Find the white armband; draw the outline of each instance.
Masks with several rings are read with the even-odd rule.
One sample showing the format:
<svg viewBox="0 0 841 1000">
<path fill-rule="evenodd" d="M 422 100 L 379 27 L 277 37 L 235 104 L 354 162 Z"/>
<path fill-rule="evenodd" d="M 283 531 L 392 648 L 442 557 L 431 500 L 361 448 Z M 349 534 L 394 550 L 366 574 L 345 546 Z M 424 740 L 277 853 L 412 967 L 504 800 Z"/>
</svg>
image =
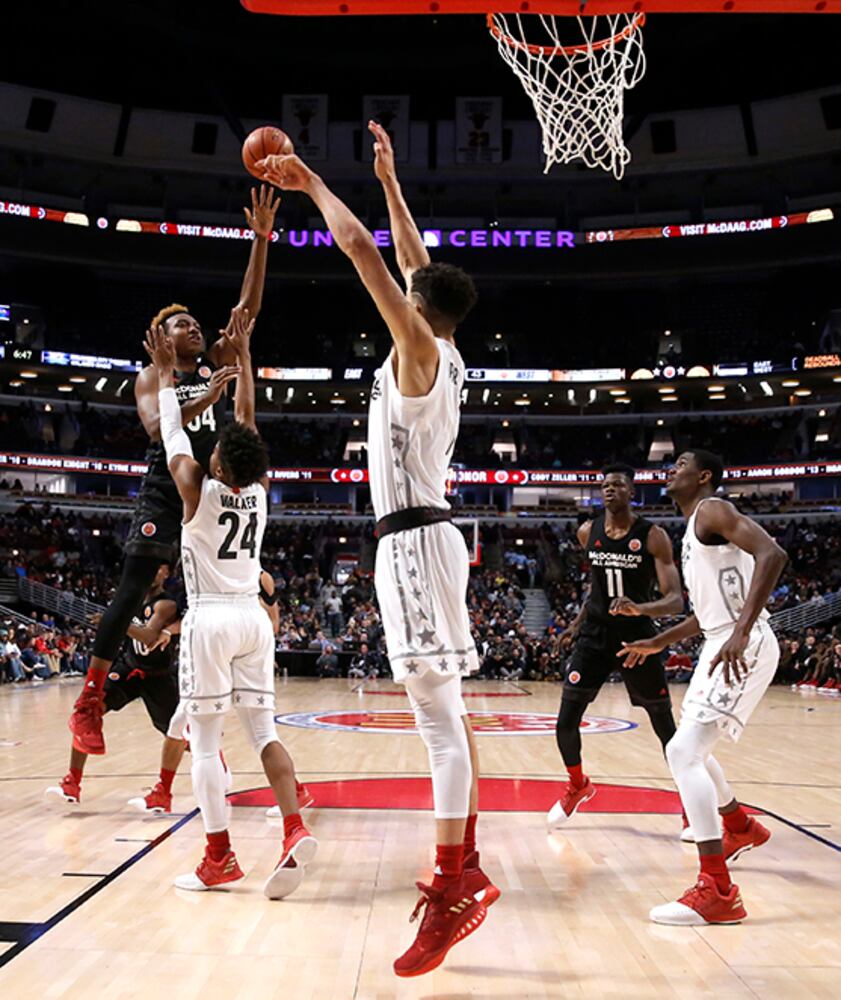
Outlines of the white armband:
<svg viewBox="0 0 841 1000">
<path fill-rule="evenodd" d="M 168 462 L 178 455 L 186 455 L 192 458 L 193 452 L 189 438 L 182 426 L 181 410 L 178 401 L 175 388 L 160 388 L 158 395 L 159 405 L 160 431 Z"/>
</svg>

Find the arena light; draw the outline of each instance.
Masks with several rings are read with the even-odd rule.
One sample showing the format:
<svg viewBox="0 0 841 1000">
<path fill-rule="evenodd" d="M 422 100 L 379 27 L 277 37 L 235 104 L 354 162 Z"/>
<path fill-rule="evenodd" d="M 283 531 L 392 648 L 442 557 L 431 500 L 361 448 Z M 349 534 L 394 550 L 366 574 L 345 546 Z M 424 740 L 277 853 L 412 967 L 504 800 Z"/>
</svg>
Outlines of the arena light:
<svg viewBox="0 0 841 1000">
<path fill-rule="evenodd" d="M 773 396 L 774 392 L 771 386 L 768 382 L 764 380 L 760 382 L 760 386 L 763 392 L 767 396 Z"/>
<path fill-rule="evenodd" d="M 347 540 L 346 536 L 339 536 L 338 540 L 339 544 L 346 544 Z"/>
<path fill-rule="evenodd" d="M 664 426 L 664 420 L 661 418 L 656 421 L 656 425 L 660 427 Z"/>
<path fill-rule="evenodd" d="M 709 399 L 712 400 L 726 400 L 726 393 L 715 393 L 714 394 L 710 394 Z"/>
<path fill-rule="evenodd" d="M 86 382 L 88 380 L 84 376 L 80 376 L 76 375 L 69 378 L 69 382 L 77 384 L 81 384 Z"/>
<path fill-rule="evenodd" d="M 610 395 L 615 396 L 622 396 L 626 394 L 626 389 L 613 388 L 613 389 L 608 390 Z"/>
<path fill-rule="evenodd" d="M 19 372 L 19 376 L 24 379 L 35 379 L 39 376 L 36 372 L 26 371 Z"/>
<path fill-rule="evenodd" d="M 331 405 L 345 405 L 347 401 L 344 397 L 333 397 L 330 401 Z"/>
<path fill-rule="evenodd" d="M 796 392 L 793 394 L 799 397 L 807 397 L 812 395 L 812 390 L 807 388 L 801 388 L 794 391 Z"/>
<path fill-rule="evenodd" d="M 507 429 L 510 425 L 508 420 L 503 420 L 502 423 L 502 427 Z"/>
<path fill-rule="evenodd" d="M 707 388 L 708 392 L 714 392 L 718 393 L 720 392 L 724 392 L 726 388 L 724 385 L 708 385 Z"/>
<path fill-rule="evenodd" d="M 295 387 L 291 386 L 287 388 L 286 397 L 286 401 L 290 401 L 294 398 L 295 392 Z"/>
<path fill-rule="evenodd" d="M 9 386 L 15 388 L 20 387 L 25 383 L 18 379 L 16 379 L 9 382 Z"/>
<path fill-rule="evenodd" d="M 47 412 L 52 412 L 52 407 L 50 403 L 46 403 L 44 407 L 44 411 Z"/>
<path fill-rule="evenodd" d="M 631 399 L 627 397 L 621 397 L 623 398 L 618 398 L 614 401 L 620 404 L 629 404 L 631 403 Z"/>
<path fill-rule="evenodd" d="M 487 402 L 491 391 L 487 388 L 485 388 L 482 393 L 482 404 L 488 403 Z"/>
<path fill-rule="evenodd" d="M 646 368 L 641 368 L 634 371 L 630 376 L 631 380 L 653 380 L 655 376 L 651 370 Z"/>
<path fill-rule="evenodd" d="M 360 425 L 360 420 L 358 419 L 354 419 L 352 423 L 353 427 L 359 427 Z"/>
<path fill-rule="evenodd" d="M 673 395 L 674 391 L 672 387 L 662 387 L 658 389 L 658 393 L 664 396 L 669 395 Z"/>
<path fill-rule="evenodd" d="M 521 406 L 530 406 L 530 400 L 526 398 L 527 399 L 520 399 L 514 401 L 514 405 Z"/>
<path fill-rule="evenodd" d="M 703 378 L 710 377 L 711 372 L 707 367 L 700 365 L 695 365 L 697 366 L 690 367 L 686 374 L 688 378 Z"/>
<path fill-rule="evenodd" d="M 102 392 L 107 384 L 107 378 L 102 377 L 97 380 L 94 387 L 96 392 Z"/>
<path fill-rule="evenodd" d="M 73 391 L 73 386 L 69 384 L 62 384 L 57 387 L 59 392 L 67 393 Z"/>
<path fill-rule="evenodd" d="M 669 396 L 662 396 L 660 401 L 668 403 L 678 402 L 678 397 L 675 395 L 671 395 Z"/>
<path fill-rule="evenodd" d="M 781 382 L 781 385 L 786 388 L 794 388 L 800 386 L 800 381 L 793 379 L 786 379 Z"/>
<path fill-rule="evenodd" d="M 834 376 L 833 378 L 833 382 L 837 383 L 841 383 L 841 376 Z"/>
</svg>

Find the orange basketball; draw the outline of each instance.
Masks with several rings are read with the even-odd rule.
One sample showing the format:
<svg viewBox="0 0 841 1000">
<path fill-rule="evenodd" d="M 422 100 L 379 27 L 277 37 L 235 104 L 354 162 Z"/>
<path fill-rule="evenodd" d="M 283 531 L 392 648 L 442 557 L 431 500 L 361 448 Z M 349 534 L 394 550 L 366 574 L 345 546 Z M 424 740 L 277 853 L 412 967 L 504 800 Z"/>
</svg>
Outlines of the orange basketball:
<svg viewBox="0 0 841 1000">
<path fill-rule="evenodd" d="M 255 167 L 257 162 L 272 154 L 292 154 L 294 150 L 293 143 L 283 131 L 273 126 L 263 126 L 252 131 L 247 137 L 242 148 L 242 160 L 245 167 L 253 176 L 263 179 Z"/>
</svg>

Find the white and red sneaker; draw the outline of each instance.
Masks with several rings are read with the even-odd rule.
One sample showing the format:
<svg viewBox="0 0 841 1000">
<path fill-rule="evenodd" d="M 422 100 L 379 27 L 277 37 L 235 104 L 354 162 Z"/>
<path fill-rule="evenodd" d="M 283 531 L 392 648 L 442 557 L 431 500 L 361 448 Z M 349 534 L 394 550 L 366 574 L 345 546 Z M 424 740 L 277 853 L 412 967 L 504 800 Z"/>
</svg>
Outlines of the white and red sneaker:
<svg viewBox="0 0 841 1000">
<path fill-rule="evenodd" d="M 680 926 L 694 926 L 710 924 L 735 924 L 745 919 L 747 914 L 742 902 L 738 886 L 733 883 L 727 893 L 721 893 L 712 877 L 702 872 L 694 886 L 686 891 L 677 901 L 665 904 L 652 908 L 649 916 L 652 921 L 661 924 Z"/>
<path fill-rule="evenodd" d="M 172 812 L 172 794 L 165 789 L 160 780 L 146 796 L 135 797 L 127 801 L 129 805 L 143 813 L 152 814 L 167 814 Z"/>
<path fill-rule="evenodd" d="M 265 883 L 263 890 L 268 899 L 282 899 L 294 892 L 300 885 L 303 879 L 305 866 L 313 860 L 317 852 L 318 844 L 317 840 L 305 827 L 301 826 L 285 839 L 281 856 L 272 874 Z"/>
<path fill-rule="evenodd" d="M 753 817 L 749 817 L 746 829 L 739 833 L 731 833 L 725 827 L 722 838 L 723 852 L 726 863 L 733 863 L 738 857 L 747 851 L 765 844 L 770 838 L 771 832 Z"/>
<path fill-rule="evenodd" d="M 296 781 L 296 788 L 297 802 L 299 811 L 311 806 L 315 803 L 315 799 L 312 793 L 306 785 Z M 271 819 L 282 819 L 282 814 L 279 806 L 275 805 L 266 809 L 265 816 Z"/>
<path fill-rule="evenodd" d="M 551 808 L 547 816 L 547 822 L 550 829 L 564 825 L 575 813 L 582 804 L 592 799 L 596 793 L 596 788 L 588 776 L 585 783 L 581 788 L 577 788 L 570 782 L 566 784 L 563 796 Z"/>
<path fill-rule="evenodd" d="M 45 796 L 55 797 L 59 798 L 68 803 L 75 804 L 79 804 L 81 792 L 80 785 L 69 772 L 67 773 L 61 781 L 61 785 L 48 787 L 45 791 Z"/>
<path fill-rule="evenodd" d="M 206 850 L 202 860 L 194 872 L 178 876 L 174 883 L 177 888 L 192 891 L 204 891 L 241 880 L 245 877 L 239 866 L 234 852 L 229 850 L 220 861 L 213 861 Z"/>
</svg>

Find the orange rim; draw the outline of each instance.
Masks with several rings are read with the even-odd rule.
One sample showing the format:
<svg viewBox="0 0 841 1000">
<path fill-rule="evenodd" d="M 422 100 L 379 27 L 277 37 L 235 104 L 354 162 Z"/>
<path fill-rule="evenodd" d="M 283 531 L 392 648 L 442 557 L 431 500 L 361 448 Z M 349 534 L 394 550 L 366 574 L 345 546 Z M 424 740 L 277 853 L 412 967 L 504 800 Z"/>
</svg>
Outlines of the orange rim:
<svg viewBox="0 0 841 1000">
<path fill-rule="evenodd" d="M 591 44 L 583 43 L 570 46 L 559 46 L 535 45 L 516 40 L 501 30 L 495 22 L 493 13 L 487 13 L 487 25 L 490 32 L 497 40 L 502 42 L 511 48 L 528 52 L 533 55 L 552 56 L 562 55 L 573 56 L 579 53 L 591 51 L 600 51 L 610 46 L 626 40 L 643 27 L 646 20 L 645 12 L 639 12 L 634 15 L 634 20 L 620 32 L 610 38 L 602 39 Z"/>
</svg>

